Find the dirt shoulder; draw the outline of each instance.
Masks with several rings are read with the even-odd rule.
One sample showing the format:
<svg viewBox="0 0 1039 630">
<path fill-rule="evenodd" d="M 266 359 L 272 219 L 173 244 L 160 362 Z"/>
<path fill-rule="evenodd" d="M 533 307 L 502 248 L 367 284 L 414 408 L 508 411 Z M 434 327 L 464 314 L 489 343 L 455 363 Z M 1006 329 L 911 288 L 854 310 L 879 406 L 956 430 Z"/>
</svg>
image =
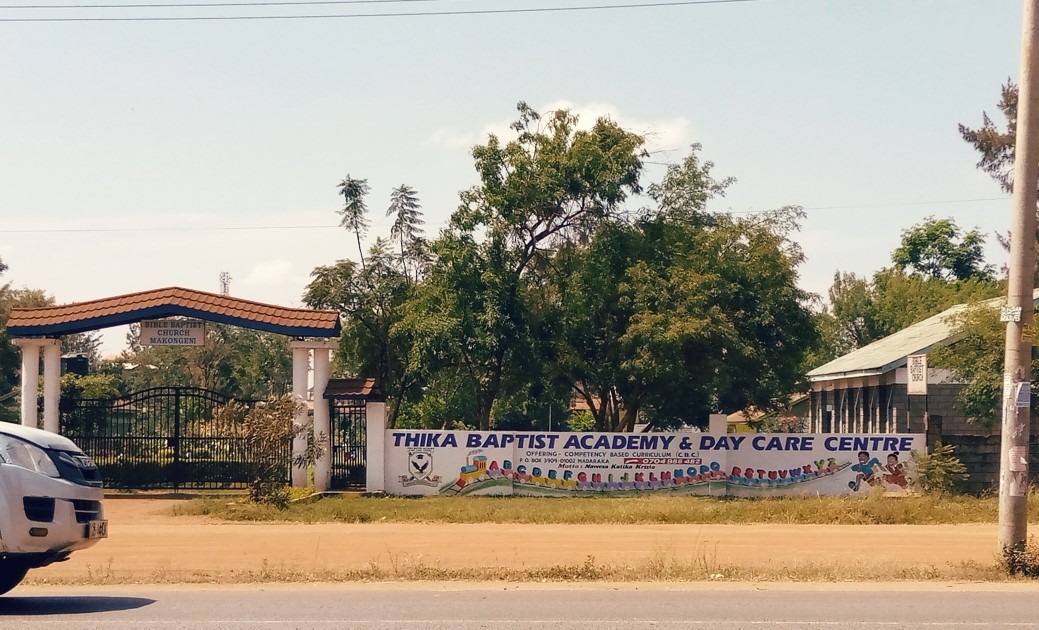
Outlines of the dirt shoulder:
<svg viewBox="0 0 1039 630">
<path fill-rule="evenodd" d="M 93 581 L 175 582 L 179 579 L 266 572 L 336 573 L 376 567 L 392 573 L 415 565 L 437 569 L 498 568 L 526 569 L 583 564 L 591 555 L 597 563 L 636 567 L 669 562 L 697 563 L 706 567 L 770 569 L 837 566 L 873 568 L 876 573 L 925 572 L 930 568 L 942 571 L 972 563 L 991 566 L 996 560 L 997 525 L 912 526 L 742 525 L 482 525 L 369 523 L 355 524 L 225 523 L 202 517 L 173 517 L 168 514 L 176 499 L 111 499 L 105 504 L 110 522 L 110 537 L 89 550 L 78 552 L 68 561 L 34 571 L 30 577 L 34 582 Z"/>
</svg>

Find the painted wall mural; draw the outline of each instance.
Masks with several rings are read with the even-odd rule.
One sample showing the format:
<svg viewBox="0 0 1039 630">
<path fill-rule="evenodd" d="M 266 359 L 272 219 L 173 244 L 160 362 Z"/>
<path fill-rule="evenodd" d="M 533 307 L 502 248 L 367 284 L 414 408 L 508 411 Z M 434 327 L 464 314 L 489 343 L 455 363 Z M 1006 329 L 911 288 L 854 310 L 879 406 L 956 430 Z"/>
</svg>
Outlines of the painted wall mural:
<svg viewBox="0 0 1039 630">
<path fill-rule="evenodd" d="M 439 495 L 618 496 L 644 493 L 725 496 L 767 496 L 868 494 L 875 487 L 891 493 L 915 491 L 912 451 L 926 448 L 923 434 L 845 435 L 819 434 L 591 433 L 392 430 L 386 432 L 385 492 L 397 495 Z"/>
</svg>

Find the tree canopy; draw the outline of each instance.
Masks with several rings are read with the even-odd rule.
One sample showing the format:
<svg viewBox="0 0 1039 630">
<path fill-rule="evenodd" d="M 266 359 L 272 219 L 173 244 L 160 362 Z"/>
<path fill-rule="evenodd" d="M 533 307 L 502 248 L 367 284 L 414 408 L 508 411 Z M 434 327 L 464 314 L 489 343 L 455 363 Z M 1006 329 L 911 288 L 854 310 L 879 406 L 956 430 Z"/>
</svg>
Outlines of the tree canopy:
<svg viewBox="0 0 1039 630">
<path fill-rule="evenodd" d="M 644 139 L 604 117 L 585 126 L 568 110 L 541 113 L 520 102 L 511 139 L 492 135 L 471 151 L 480 183 L 460 194 L 460 204 L 440 236 L 426 243 L 417 237 L 417 198 L 406 185 L 392 191 L 389 215 L 396 217 L 390 238 L 400 246 L 400 256 L 390 255 L 385 242 L 378 239 L 360 269 L 347 259 L 315 270 L 304 297 L 308 305 L 339 309 L 344 318 L 343 359 L 336 367 L 354 376 L 378 376 L 386 387 L 394 422 L 401 426 L 543 428 L 577 398 L 591 410 L 591 423 L 600 430 L 632 430 L 637 421 L 664 427 L 705 424 L 709 413 L 754 405 L 767 409 L 799 386 L 805 354 L 817 339 L 808 296 L 795 285 L 802 254 L 789 236 L 804 215 L 795 207 L 744 219 L 707 212 L 706 204 L 735 181 L 711 176 L 712 162 L 700 160 L 698 144 L 658 182 L 643 185 Z M 415 247 L 423 256 L 409 256 L 409 240 Z M 633 208 L 640 199 L 651 204 Z"/>
<path fill-rule="evenodd" d="M 928 277 L 949 280 L 991 280 L 994 275 L 994 267 L 985 264 L 983 250 L 984 238 L 976 229 L 964 233 L 951 218 L 939 219 L 929 217 L 925 222 L 903 231 L 900 245 L 892 254 L 892 261 L 898 269 L 920 274 Z"/>
<path fill-rule="evenodd" d="M 993 267 L 985 263 L 981 246 L 985 237 L 974 230 L 964 234 L 952 218 L 936 219 L 932 217 L 903 231 L 900 245 L 891 253 L 892 266 L 880 269 L 870 279 L 838 270 L 828 292 L 828 308 L 817 316 L 819 325 L 825 332 L 822 346 L 815 354 L 813 367 L 882 338 L 955 305 L 995 297 L 1005 292 L 1003 284 L 995 279 Z"/>
</svg>

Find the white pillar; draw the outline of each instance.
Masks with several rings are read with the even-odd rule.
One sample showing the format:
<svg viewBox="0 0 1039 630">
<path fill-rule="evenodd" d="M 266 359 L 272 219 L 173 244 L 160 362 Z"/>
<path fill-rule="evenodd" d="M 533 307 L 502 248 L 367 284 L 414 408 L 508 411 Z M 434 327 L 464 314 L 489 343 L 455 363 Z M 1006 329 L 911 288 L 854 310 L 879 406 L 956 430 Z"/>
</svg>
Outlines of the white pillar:
<svg viewBox="0 0 1039 630">
<path fill-rule="evenodd" d="M 386 418 L 386 406 L 384 402 L 373 402 L 369 401 L 366 405 L 366 491 L 370 493 L 380 493 L 385 492 L 385 440 Z"/>
<path fill-rule="evenodd" d="M 709 425 L 708 432 L 713 435 L 723 435 L 727 433 L 728 429 L 727 416 L 724 414 L 709 414 Z"/>
<path fill-rule="evenodd" d="M 314 347 L 314 383 L 313 387 L 314 413 L 314 438 L 318 446 L 319 453 L 314 466 L 314 483 L 316 492 L 323 492 L 328 489 L 331 475 L 331 455 L 329 451 L 331 430 L 328 401 L 323 398 L 330 374 L 330 349 L 326 347 Z"/>
<path fill-rule="evenodd" d="M 21 348 L 22 361 L 21 368 L 21 425 L 38 428 L 38 390 L 40 347 L 41 339 L 13 339 L 13 343 Z"/>
<path fill-rule="evenodd" d="M 292 344 L 293 376 L 293 398 L 299 407 L 293 421 L 293 425 L 298 431 L 292 442 L 291 483 L 293 487 L 305 487 L 307 483 L 307 466 L 296 466 L 295 460 L 306 452 L 307 437 L 297 429 L 306 424 L 307 415 L 309 360 L 309 348 Z"/>
<path fill-rule="evenodd" d="M 59 339 L 48 339 L 43 342 L 44 354 L 44 417 L 43 428 L 47 431 L 54 433 L 59 433 L 60 374 L 60 362 L 61 348 Z"/>
</svg>

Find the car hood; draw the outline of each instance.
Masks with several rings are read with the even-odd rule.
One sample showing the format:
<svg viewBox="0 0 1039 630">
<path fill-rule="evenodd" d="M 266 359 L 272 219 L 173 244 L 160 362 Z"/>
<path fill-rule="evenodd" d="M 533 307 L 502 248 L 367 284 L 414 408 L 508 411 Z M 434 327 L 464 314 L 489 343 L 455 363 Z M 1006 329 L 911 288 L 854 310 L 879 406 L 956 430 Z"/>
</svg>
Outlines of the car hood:
<svg viewBox="0 0 1039 630">
<path fill-rule="evenodd" d="M 74 442 L 60 435 L 34 428 L 0 421 L 0 434 L 7 434 L 24 440 L 44 448 L 68 451 L 81 452 Z"/>
</svg>

